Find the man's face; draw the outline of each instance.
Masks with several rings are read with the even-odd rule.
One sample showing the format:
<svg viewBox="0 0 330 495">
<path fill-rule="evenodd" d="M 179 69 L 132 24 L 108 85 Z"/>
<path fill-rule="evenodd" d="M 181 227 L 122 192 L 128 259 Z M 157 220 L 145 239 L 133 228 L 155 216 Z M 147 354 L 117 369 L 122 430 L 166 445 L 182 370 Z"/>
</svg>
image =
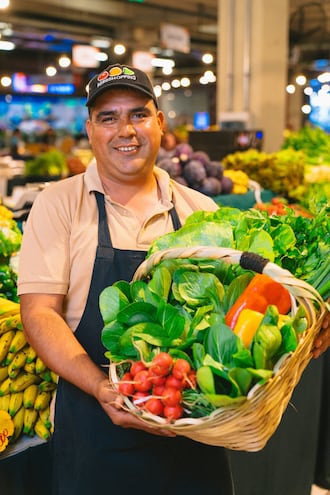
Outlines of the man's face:
<svg viewBox="0 0 330 495">
<path fill-rule="evenodd" d="M 90 119 L 86 122 L 86 128 L 91 146 L 98 165 L 100 175 L 118 182 L 130 183 L 138 181 L 151 174 L 158 153 L 164 122 L 164 116 L 162 112 L 156 110 L 154 102 L 140 92 L 124 88 L 119 88 L 106 92 L 98 97 L 91 111 Z"/>
</svg>

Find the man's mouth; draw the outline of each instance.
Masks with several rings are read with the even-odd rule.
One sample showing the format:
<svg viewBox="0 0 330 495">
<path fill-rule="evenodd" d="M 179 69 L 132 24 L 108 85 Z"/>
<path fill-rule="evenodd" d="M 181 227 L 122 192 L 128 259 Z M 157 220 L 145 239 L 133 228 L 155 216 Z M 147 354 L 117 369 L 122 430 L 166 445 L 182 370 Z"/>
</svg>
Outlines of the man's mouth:
<svg viewBox="0 0 330 495">
<path fill-rule="evenodd" d="M 129 146 L 120 146 L 116 148 L 117 151 L 122 152 L 132 152 L 137 150 L 138 148 L 138 146 L 136 145 L 133 145 Z"/>
</svg>

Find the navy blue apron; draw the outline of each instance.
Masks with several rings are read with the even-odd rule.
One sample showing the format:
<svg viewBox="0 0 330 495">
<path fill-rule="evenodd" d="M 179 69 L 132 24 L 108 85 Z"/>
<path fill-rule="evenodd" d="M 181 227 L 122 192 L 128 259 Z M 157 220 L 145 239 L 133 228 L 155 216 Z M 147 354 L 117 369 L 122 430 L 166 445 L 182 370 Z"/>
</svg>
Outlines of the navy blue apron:
<svg viewBox="0 0 330 495">
<path fill-rule="evenodd" d="M 227 455 L 223 448 L 211 447 L 180 437 L 171 438 L 155 436 L 145 432 L 133 429 L 127 429 L 114 425 L 95 399 L 61 378 L 57 390 L 54 433 L 52 441 L 52 453 L 54 457 L 53 486 L 53 495 L 96 495 L 105 492 L 109 494 L 131 495 L 137 492 L 146 495 L 181 495 L 187 492 L 191 495 L 203 494 L 232 495 L 231 477 L 227 461 Z M 75 334 L 94 362 L 101 366 L 107 366 L 108 362 L 104 355 L 105 349 L 101 342 L 101 333 L 103 322 L 98 306 L 99 295 L 103 289 L 118 280 L 131 280 L 136 269 L 145 258 L 146 252 L 131 250 L 120 250 L 112 247 L 108 226 L 103 195 L 95 191 L 99 214 L 98 244 L 89 292 L 84 312 Z M 175 231 L 180 227 L 180 221 L 174 208 L 170 211 Z"/>
</svg>

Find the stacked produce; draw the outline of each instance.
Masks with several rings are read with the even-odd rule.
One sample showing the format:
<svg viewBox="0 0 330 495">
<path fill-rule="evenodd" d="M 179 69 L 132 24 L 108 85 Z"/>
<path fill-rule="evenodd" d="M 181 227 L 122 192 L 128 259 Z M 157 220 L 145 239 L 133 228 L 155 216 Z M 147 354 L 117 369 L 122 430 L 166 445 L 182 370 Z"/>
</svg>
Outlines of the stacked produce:
<svg viewBox="0 0 330 495">
<path fill-rule="evenodd" d="M 55 149 L 38 154 L 34 159 L 26 160 L 25 167 L 25 175 L 30 176 L 60 176 L 67 175 L 68 169 L 66 158 L 64 154 L 60 150 Z"/>
<path fill-rule="evenodd" d="M 206 152 L 195 150 L 188 144 L 184 143 L 179 143 L 173 151 L 160 150 L 157 161 L 157 166 L 167 171 L 171 178 L 187 186 L 197 190 L 209 196 L 216 196 L 222 194 L 245 194 L 248 190 L 248 185 L 249 177 L 242 171 L 225 171 L 221 162 L 212 160 Z"/>
<path fill-rule="evenodd" d="M 57 376 L 48 369 L 25 339 L 20 318 L 19 304 L 0 298 L 0 412 L 4 411 L 9 414 L 15 428 L 9 438 L 9 443 L 14 443 L 23 435 L 32 436 L 37 435 L 44 440 L 49 440 L 52 430 L 52 424 L 50 418 L 50 403 L 56 388 Z"/>
<path fill-rule="evenodd" d="M 50 403 L 56 389 L 57 377 L 52 371 L 47 368 L 31 346 L 27 343 L 22 328 L 17 292 L 17 273 L 10 262 L 20 249 L 22 234 L 13 218 L 13 213 L 1 204 L 0 209 L 0 347 L 0 451 L 4 450 L 8 444 L 12 444 L 24 436 L 32 437 L 36 435 L 47 441 L 52 431 L 52 424 L 50 418 Z"/>
<path fill-rule="evenodd" d="M 13 218 L 13 213 L 8 209 L 2 205 L 0 205 L 0 296 L 13 301 L 18 302 L 16 280 L 17 282 L 17 275 L 10 263 L 11 257 L 17 253 L 21 244 L 22 234 L 18 227 L 16 222 Z"/>
<path fill-rule="evenodd" d="M 285 134 L 282 149 L 290 149 L 302 151 L 305 156 L 305 162 L 307 166 L 317 166 L 330 165 L 330 135 L 318 127 L 313 127 L 307 126 L 301 128 L 297 131 L 286 131 Z"/>
<path fill-rule="evenodd" d="M 270 190 L 275 194 L 289 199 L 292 198 L 297 199 L 302 197 L 305 190 L 305 157 L 303 152 L 294 150 L 290 148 L 271 153 L 267 153 L 252 149 L 245 151 L 232 153 L 223 158 L 222 163 L 226 170 L 239 170 L 245 172 L 250 179 L 257 182 L 262 188 Z"/>
</svg>

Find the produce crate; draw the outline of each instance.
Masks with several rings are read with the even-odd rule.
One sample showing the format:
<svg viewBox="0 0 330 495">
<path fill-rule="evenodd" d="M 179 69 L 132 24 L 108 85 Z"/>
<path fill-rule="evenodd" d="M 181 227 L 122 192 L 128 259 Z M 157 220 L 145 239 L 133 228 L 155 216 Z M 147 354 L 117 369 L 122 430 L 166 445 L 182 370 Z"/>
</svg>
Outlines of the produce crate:
<svg viewBox="0 0 330 495">
<path fill-rule="evenodd" d="M 223 447 L 234 450 L 251 451 L 259 451 L 264 447 L 277 428 L 294 390 L 304 370 L 312 358 L 313 342 L 321 327 L 326 308 L 324 301 L 312 286 L 296 278 L 288 271 L 254 253 L 248 253 L 226 248 L 198 246 L 189 248 L 174 248 L 156 252 L 144 261 L 136 271 L 133 280 L 144 280 L 155 265 L 166 259 L 220 259 L 231 264 L 239 264 L 242 268 L 259 273 L 263 273 L 280 283 L 289 291 L 292 302 L 292 312 L 295 313 L 301 307 L 305 310 L 307 321 L 307 328 L 300 336 L 296 350 L 283 356 L 275 366 L 273 376 L 262 385 L 255 385 L 241 402 L 220 407 L 207 416 L 199 418 L 182 418 L 172 421 L 149 413 L 136 407 L 128 396 L 123 396 L 124 406 L 127 410 L 136 415 L 151 426 L 169 430 L 202 443 Z M 110 381 L 116 390 L 118 386 L 117 363 L 111 363 L 109 370 Z"/>
</svg>

